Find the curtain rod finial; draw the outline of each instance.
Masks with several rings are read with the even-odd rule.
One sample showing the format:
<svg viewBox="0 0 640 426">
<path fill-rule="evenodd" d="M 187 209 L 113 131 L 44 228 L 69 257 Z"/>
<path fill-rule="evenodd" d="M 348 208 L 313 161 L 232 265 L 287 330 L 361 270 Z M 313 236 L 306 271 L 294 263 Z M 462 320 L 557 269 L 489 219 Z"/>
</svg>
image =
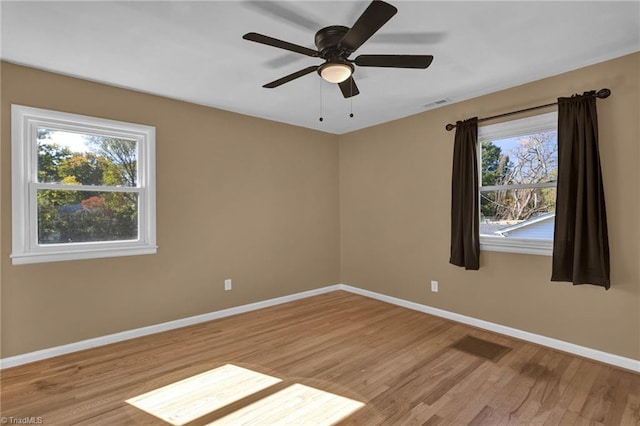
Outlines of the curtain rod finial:
<svg viewBox="0 0 640 426">
<path fill-rule="evenodd" d="M 609 97 L 611 93 L 610 89 L 604 88 L 603 88 L 596 93 L 596 97 L 602 99 L 608 98 Z"/>
<path fill-rule="evenodd" d="M 449 131 L 453 130 L 455 127 L 455 125 L 451 124 L 447 124 L 445 127 L 446 130 Z"/>
</svg>

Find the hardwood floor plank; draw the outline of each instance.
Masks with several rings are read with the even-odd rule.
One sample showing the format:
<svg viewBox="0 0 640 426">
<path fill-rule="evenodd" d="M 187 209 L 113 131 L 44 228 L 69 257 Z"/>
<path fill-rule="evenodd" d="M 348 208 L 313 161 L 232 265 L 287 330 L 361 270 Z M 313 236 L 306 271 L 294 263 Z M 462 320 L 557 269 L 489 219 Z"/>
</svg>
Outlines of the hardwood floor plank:
<svg viewBox="0 0 640 426">
<path fill-rule="evenodd" d="M 493 411 L 494 410 L 490 407 L 485 405 L 478 413 L 468 424 L 468 426 L 477 426 L 482 425 L 485 420 L 489 417 L 490 417 Z"/>
<path fill-rule="evenodd" d="M 640 394 L 631 394 L 627 398 L 623 414 L 621 418 L 620 425 L 631 425 L 636 426 L 640 425 Z"/>
<path fill-rule="evenodd" d="M 488 405 L 491 398 L 495 383 L 492 378 L 497 367 L 489 363 L 484 363 L 466 380 L 460 382 L 448 395 L 450 401 L 466 401 L 463 407 L 450 403 L 436 411 L 443 418 L 451 419 L 454 424 L 463 424 L 472 423 L 481 424 L 485 418 L 493 413 L 494 409 Z"/>
<path fill-rule="evenodd" d="M 284 304 L 15 367 L 1 371 L 0 399 L 3 416 L 23 417 L 42 416 L 45 425 L 168 425 L 157 415 L 151 414 L 126 402 L 145 393 L 230 365 L 272 377 L 279 382 L 222 406 L 203 407 L 197 398 L 217 398 L 216 394 L 197 387 L 168 387 L 181 394 L 179 398 L 161 396 L 174 405 L 156 404 L 161 409 L 188 410 L 193 405 L 192 419 L 186 426 L 202 426 L 218 421 L 249 419 L 255 414 L 253 407 L 266 409 L 263 420 L 280 416 L 309 424 L 320 423 L 332 402 L 346 411 L 351 400 L 358 409 L 338 423 L 342 425 L 466 425 L 534 424 L 557 425 L 587 424 L 640 425 L 640 375 L 501 335 L 349 293 L 338 291 Z M 453 344 L 468 335 L 511 348 L 497 363 L 453 348 Z M 313 407 L 290 412 L 273 396 L 279 393 L 309 400 Z"/>
<path fill-rule="evenodd" d="M 445 424 L 444 419 L 443 419 L 436 415 L 433 415 L 423 423 L 422 422 L 422 426 L 437 426 Z"/>
</svg>

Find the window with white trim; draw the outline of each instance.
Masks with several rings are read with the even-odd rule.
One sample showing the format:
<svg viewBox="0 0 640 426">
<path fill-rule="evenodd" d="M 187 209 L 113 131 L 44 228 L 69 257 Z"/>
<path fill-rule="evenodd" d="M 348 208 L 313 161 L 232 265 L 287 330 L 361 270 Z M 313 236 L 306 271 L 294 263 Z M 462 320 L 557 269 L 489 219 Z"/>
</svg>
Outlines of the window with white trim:
<svg viewBox="0 0 640 426">
<path fill-rule="evenodd" d="M 156 253 L 155 206 L 155 127 L 17 105 L 12 105 L 12 264 L 22 264 L 132 255 L 151 254 Z"/>
<path fill-rule="evenodd" d="M 478 138 L 480 185 L 480 242 L 482 250 L 545 255 L 552 255 L 556 197 L 556 182 L 558 170 L 557 141 L 557 112 L 544 114 L 497 124 L 479 127 Z"/>
</svg>

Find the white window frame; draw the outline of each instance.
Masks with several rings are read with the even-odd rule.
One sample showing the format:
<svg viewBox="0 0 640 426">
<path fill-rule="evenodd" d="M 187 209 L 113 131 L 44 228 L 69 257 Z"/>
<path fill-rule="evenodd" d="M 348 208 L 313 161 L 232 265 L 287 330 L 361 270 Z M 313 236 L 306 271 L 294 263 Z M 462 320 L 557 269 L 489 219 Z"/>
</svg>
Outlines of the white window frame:
<svg viewBox="0 0 640 426">
<path fill-rule="evenodd" d="M 14 265 L 122 256 L 153 254 L 157 252 L 156 239 L 155 151 L 155 127 L 130 123 L 13 104 L 12 110 L 12 261 Z M 126 190 L 138 193 L 138 238 L 134 240 L 119 241 L 87 242 L 56 244 L 38 244 L 38 228 L 37 189 L 69 189 L 68 185 L 37 183 L 38 152 L 37 135 L 38 128 L 130 139 L 137 142 L 137 161 L 138 173 L 137 186 Z M 114 187 L 104 186 L 90 187 L 95 191 L 115 191 Z"/>
<path fill-rule="evenodd" d="M 478 155 L 479 191 L 502 189 L 506 186 L 482 186 L 482 152 L 481 141 L 488 140 L 496 140 L 548 131 L 557 131 L 557 111 L 547 113 L 501 123 L 478 127 Z M 510 238 L 495 236 L 480 235 L 480 250 L 490 251 L 551 256 L 553 251 L 553 240 L 540 239 Z M 556 187 L 556 183 L 535 184 L 535 187 Z M 517 188 L 519 185 L 508 185 L 509 188 Z"/>
</svg>

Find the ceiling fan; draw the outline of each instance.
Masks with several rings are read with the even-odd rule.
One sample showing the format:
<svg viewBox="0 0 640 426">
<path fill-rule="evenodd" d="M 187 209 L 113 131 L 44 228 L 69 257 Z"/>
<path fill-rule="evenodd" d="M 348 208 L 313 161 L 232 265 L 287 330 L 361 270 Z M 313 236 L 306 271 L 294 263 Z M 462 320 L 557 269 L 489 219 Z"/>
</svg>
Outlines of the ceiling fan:
<svg viewBox="0 0 640 426">
<path fill-rule="evenodd" d="M 383 67 L 425 69 L 430 65 L 433 59 L 433 55 L 359 55 L 353 60 L 348 58 L 354 52 L 384 25 L 387 21 L 397 13 L 397 9 L 392 5 L 380 0 L 373 0 L 351 28 L 335 25 L 320 29 L 315 35 L 315 44 L 318 50 L 312 49 L 253 32 L 244 35 L 243 39 L 314 57 L 325 59 L 324 64 L 311 66 L 295 72 L 264 85 L 265 88 L 274 88 L 316 71 L 325 81 L 338 84 L 344 97 L 349 98 L 360 93 L 353 77 L 355 69 L 354 65 L 365 67 Z"/>
</svg>

